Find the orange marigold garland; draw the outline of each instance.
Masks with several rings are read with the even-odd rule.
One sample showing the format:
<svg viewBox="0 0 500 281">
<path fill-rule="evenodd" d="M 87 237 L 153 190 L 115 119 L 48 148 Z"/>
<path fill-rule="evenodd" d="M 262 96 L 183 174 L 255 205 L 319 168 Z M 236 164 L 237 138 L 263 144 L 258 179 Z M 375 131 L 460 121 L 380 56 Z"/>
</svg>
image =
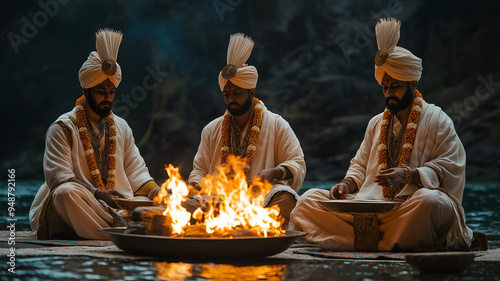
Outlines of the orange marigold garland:
<svg viewBox="0 0 500 281">
<path fill-rule="evenodd" d="M 409 116 L 405 134 L 403 147 L 398 165 L 398 167 L 404 167 L 408 164 L 410 155 L 416 136 L 417 125 L 420 118 L 422 106 L 423 98 L 420 92 L 416 89 L 416 96 L 413 101 L 412 108 Z M 385 109 L 382 122 L 380 135 L 378 142 L 378 163 L 379 165 L 378 170 L 380 171 L 388 168 L 388 142 L 389 126 L 392 113 L 387 109 Z M 392 200 L 395 194 L 399 193 L 403 187 L 403 185 L 393 188 L 382 186 L 383 196 L 385 200 Z"/>
<path fill-rule="evenodd" d="M 102 180 L 101 174 L 96 162 L 93 148 L 90 139 L 90 135 L 87 126 L 85 104 L 85 97 L 83 94 L 76 102 L 76 120 L 79 130 L 79 134 L 83 144 L 87 163 L 89 168 L 92 179 L 96 187 L 102 190 L 114 189 L 115 185 L 116 150 L 117 143 L 115 121 L 111 112 L 108 116 L 107 124 L 108 138 L 108 163 L 107 165 L 108 169 L 105 186 Z"/>
<path fill-rule="evenodd" d="M 254 109 L 253 118 L 249 133 L 250 133 L 247 147 L 247 151 L 244 158 L 245 162 L 242 168 L 243 168 L 246 177 L 248 178 L 251 167 L 257 148 L 257 144 L 261 126 L 262 122 L 262 114 L 263 106 L 259 99 L 253 98 Z M 221 149 L 221 165 L 223 166 L 227 164 L 227 160 L 230 153 L 229 144 L 230 138 L 229 138 L 231 122 L 232 116 L 227 110 L 222 120 L 221 139 L 222 146 Z"/>
</svg>

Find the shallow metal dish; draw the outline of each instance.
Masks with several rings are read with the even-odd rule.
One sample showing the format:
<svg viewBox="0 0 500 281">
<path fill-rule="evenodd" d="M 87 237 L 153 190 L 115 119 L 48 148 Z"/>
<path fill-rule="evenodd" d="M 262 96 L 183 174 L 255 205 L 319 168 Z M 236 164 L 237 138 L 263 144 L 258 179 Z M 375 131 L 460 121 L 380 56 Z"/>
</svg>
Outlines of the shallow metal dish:
<svg viewBox="0 0 500 281">
<path fill-rule="evenodd" d="M 114 200 L 120 209 L 132 210 L 137 207 L 144 206 L 152 206 L 154 205 L 154 201 L 149 199 L 131 199 L 119 198 L 115 198 Z"/>
<path fill-rule="evenodd" d="M 256 258 L 270 256 L 280 253 L 287 249 L 297 238 L 306 235 L 304 232 L 288 231 L 283 236 L 273 237 L 248 237 L 226 238 L 169 237 L 161 236 L 130 234 L 125 234 L 126 227 L 117 227 L 101 229 L 102 232 L 107 233 L 114 244 L 121 249 L 132 254 L 154 256 L 158 256 L 166 258 L 223 259 L 231 258 L 237 259 Z"/>
<path fill-rule="evenodd" d="M 403 203 L 398 201 L 369 200 L 341 200 L 317 200 L 321 205 L 330 210 L 336 212 L 359 213 L 381 213 L 389 211 Z"/>
</svg>

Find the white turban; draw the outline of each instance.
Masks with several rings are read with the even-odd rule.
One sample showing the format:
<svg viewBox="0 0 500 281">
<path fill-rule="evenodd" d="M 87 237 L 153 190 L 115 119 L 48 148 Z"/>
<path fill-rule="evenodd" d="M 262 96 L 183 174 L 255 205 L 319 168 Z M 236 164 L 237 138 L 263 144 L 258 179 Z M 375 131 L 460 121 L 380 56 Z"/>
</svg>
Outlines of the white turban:
<svg viewBox="0 0 500 281">
<path fill-rule="evenodd" d="M 400 35 L 400 22 L 395 19 L 391 18 L 389 19 L 381 19 L 376 25 L 375 30 L 378 48 L 379 50 L 375 57 L 375 77 L 379 84 L 382 84 L 382 80 L 385 74 L 386 73 L 394 79 L 402 81 L 416 81 L 420 80 L 422 72 L 422 60 L 406 49 L 395 45 L 398 43 Z"/>
<path fill-rule="evenodd" d="M 100 30 L 96 34 L 96 51 L 91 52 L 88 58 L 79 70 L 79 78 L 81 87 L 85 89 L 94 87 L 107 79 L 109 79 L 117 88 L 122 79 L 122 74 L 120 65 L 116 62 L 119 48 L 123 35 L 121 32 L 108 29 Z"/>
<path fill-rule="evenodd" d="M 230 40 L 227 53 L 227 64 L 219 74 L 218 78 L 221 91 L 223 91 L 228 80 L 230 81 L 235 85 L 244 89 L 251 89 L 256 88 L 258 77 L 257 69 L 253 66 L 249 66 L 245 64 L 250 55 L 254 45 L 254 41 L 250 38 L 241 33 L 230 35 Z"/>
</svg>

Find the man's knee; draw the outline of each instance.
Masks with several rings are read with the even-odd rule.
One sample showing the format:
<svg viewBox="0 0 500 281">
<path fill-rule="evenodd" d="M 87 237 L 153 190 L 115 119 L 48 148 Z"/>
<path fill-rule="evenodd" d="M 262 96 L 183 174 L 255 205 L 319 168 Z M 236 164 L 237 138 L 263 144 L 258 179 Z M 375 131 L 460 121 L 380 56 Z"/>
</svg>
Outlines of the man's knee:
<svg viewBox="0 0 500 281">
<path fill-rule="evenodd" d="M 424 210 L 438 210 L 451 209 L 453 208 L 451 200 L 444 192 L 438 190 L 424 189 L 419 189 L 414 194 L 413 198 L 419 202 L 418 207 Z"/>
<path fill-rule="evenodd" d="M 80 190 L 77 189 L 81 188 L 72 183 L 64 183 L 59 186 L 55 190 L 52 195 L 52 199 L 55 206 L 57 207 L 64 203 L 68 201 L 74 201 L 75 199 L 76 198 L 82 196 L 79 194 L 81 194 Z"/>
<path fill-rule="evenodd" d="M 329 195 L 329 191 L 315 188 L 307 190 L 303 195 L 300 196 L 300 197 L 298 201 L 297 200 L 297 205 L 311 205 L 311 203 L 316 201 L 319 200 L 326 200 L 330 199 L 328 193 Z"/>
<path fill-rule="evenodd" d="M 275 194 L 269 203 L 268 206 L 277 205 L 280 209 L 280 213 L 285 219 L 287 222 L 290 218 L 290 214 L 291 212 L 294 208 L 297 202 L 295 198 L 291 193 L 283 191 L 282 191 Z"/>
</svg>

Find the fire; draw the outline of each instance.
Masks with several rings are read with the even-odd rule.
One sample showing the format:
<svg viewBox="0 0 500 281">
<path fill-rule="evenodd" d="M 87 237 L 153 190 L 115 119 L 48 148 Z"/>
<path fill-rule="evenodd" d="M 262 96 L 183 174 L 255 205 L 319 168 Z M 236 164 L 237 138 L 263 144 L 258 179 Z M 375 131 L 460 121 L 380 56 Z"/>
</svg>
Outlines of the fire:
<svg viewBox="0 0 500 281">
<path fill-rule="evenodd" d="M 202 188 L 198 191 L 188 186 L 182 179 L 178 169 L 169 164 L 166 168 L 169 178 L 161 187 L 161 191 L 155 199 L 155 203 L 167 205 L 163 214 L 170 218 L 169 222 L 172 229 L 172 236 L 232 237 L 239 236 L 259 236 L 263 237 L 278 236 L 285 232 L 281 229 L 282 219 L 279 215 L 279 207 L 275 205 L 264 209 L 263 205 L 266 195 L 273 186 L 269 183 L 257 179 L 248 184 L 242 168 L 244 162 L 239 158 L 230 155 L 227 165 L 218 168 L 218 172 L 215 176 L 207 175 L 200 183 Z M 194 211 L 192 215 L 182 205 L 192 193 L 201 196 L 202 206 Z"/>
<path fill-rule="evenodd" d="M 238 280 L 242 281 L 247 280 L 283 280 L 285 277 L 285 273 L 287 270 L 287 265 L 283 264 L 269 265 L 245 266 L 236 266 L 228 264 L 192 264 L 180 262 L 175 263 L 161 262 L 155 262 L 154 264 L 157 270 L 156 278 L 160 280 L 183 280 L 187 279 L 192 280 Z"/>
</svg>

